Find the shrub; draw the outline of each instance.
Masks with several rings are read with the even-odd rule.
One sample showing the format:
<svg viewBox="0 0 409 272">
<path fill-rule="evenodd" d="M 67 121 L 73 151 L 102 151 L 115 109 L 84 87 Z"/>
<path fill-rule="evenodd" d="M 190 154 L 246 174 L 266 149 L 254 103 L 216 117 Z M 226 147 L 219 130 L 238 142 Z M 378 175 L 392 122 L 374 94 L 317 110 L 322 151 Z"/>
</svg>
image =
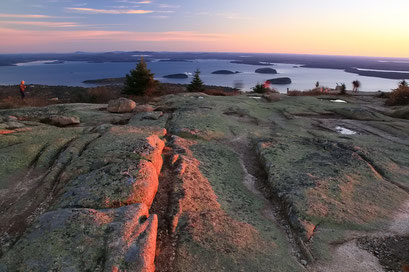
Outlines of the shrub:
<svg viewBox="0 0 409 272">
<path fill-rule="evenodd" d="M 215 96 L 233 96 L 241 94 L 241 91 L 235 90 L 231 91 L 227 91 L 222 89 L 206 89 L 202 92 L 208 95 Z"/>
<path fill-rule="evenodd" d="M 86 102 L 91 103 L 106 103 L 112 100 L 119 98 L 119 94 L 112 89 L 113 88 L 109 89 L 106 87 L 101 86 L 103 87 L 97 87 L 88 89 L 87 91 L 87 95 L 88 97 Z"/>
<path fill-rule="evenodd" d="M 403 80 L 399 82 L 399 87 L 404 87 L 402 88 L 406 87 L 409 87 L 408 82 L 405 80 Z"/>
<path fill-rule="evenodd" d="M 198 68 L 195 72 L 194 76 L 191 82 L 187 87 L 187 91 L 190 92 L 201 92 L 205 89 L 204 86 L 203 82 L 200 78 L 200 71 Z"/>
<path fill-rule="evenodd" d="M 399 105 L 408 105 L 409 103 L 409 87 L 407 86 L 400 85 L 399 87 L 390 93 L 389 97 L 386 102 L 386 105 L 392 106 Z"/>
<path fill-rule="evenodd" d="M 9 109 L 25 107 L 42 107 L 54 104 L 58 104 L 61 103 L 60 101 L 47 99 L 42 97 L 26 98 L 23 101 L 21 98 L 17 97 L 8 97 L 0 100 L 0 109 Z"/>
<path fill-rule="evenodd" d="M 263 94 L 268 92 L 269 90 L 270 92 L 270 89 L 265 87 L 263 84 L 257 84 L 256 86 L 251 89 L 256 93 L 260 93 Z"/>
<path fill-rule="evenodd" d="M 126 75 L 125 84 L 123 91 L 125 94 L 141 96 L 152 96 L 157 87 L 158 81 L 154 80 L 154 74 L 148 69 L 146 64 L 143 58 L 141 58 L 140 62 L 135 69 L 131 70 L 129 74 Z"/>
<path fill-rule="evenodd" d="M 320 89 L 312 89 L 314 90 L 305 91 L 293 90 L 287 91 L 287 95 L 290 96 L 315 96 L 324 95 L 328 95 L 328 93 L 323 92 L 322 93 Z"/>
<path fill-rule="evenodd" d="M 339 88 L 340 92 L 341 95 L 345 95 L 346 93 L 346 84 L 344 83 L 342 83 Z"/>
</svg>

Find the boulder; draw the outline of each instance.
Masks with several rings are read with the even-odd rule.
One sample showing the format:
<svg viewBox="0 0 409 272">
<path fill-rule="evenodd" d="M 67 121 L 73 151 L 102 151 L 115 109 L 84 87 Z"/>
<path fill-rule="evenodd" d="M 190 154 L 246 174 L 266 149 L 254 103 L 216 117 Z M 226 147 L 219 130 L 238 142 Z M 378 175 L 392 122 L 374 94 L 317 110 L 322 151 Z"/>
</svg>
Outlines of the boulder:
<svg viewBox="0 0 409 272">
<path fill-rule="evenodd" d="M 141 120 L 157 120 L 163 116 L 163 112 L 159 111 L 154 111 L 156 112 L 145 112 L 141 114 Z"/>
<path fill-rule="evenodd" d="M 21 128 L 25 127 L 25 125 L 15 121 L 10 121 L 6 123 L 7 129 L 12 129 L 10 130 L 14 129 Z"/>
<path fill-rule="evenodd" d="M 108 105 L 107 110 L 112 113 L 126 113 L 131 112 L 135 109 L 136 105 L 136 103 L 132 100 L 125 98 L 120 98 L 118 99 L 109 101 Z"/>
<path fill-rule="evenodd" d="M 149 216 L 148 207 L 143 204 L 137 204 L 115 209 L 102 210 L 84 209 L 65 209 L 48 212 L 39 217 L 26 234 L 19 240 L 17 244 L 0 259 L 0 271 L 140 271 L 153 272 L 156 246 L 157 226 L 157 215 Z"/>
<path fill-rule="evenodd" d="M 153 106 L 146 104 L 142 104 L 144 105 L 137 105 L 134 109 L 133 111 L 138 113 L 145 112 L 151 112 L 155 110 Z"/>
<path fill-rule="evenodd" d="M 278 85 L 287 85 L 292 83 L 292 80 L 290 78 L 286 77 L 281 77 L 283 78 L 277 78 L 268 80 L 271 84 Z"/>
<path fill-rule="evenodd" d="M 41 122 L 44 123 L 51 125 L 53 125 L 59 127 L 64 127 L 76 125 L 80 124 L 80 120 L 78 117 L 74 116 L 68 116 L 56 115 L 52 115 L 52 116 L 42 119 Z"/>
<path fill-rule="evenodd" d="M 277 71 L 275 69 L 269 68 L 260 68 L 256 70 L 255 69 L 255 73 L 266 74 L 277 74 Z"/>
<path fill-rule="evenodd" d="M 100 137 L 87 146 L 81 157 L 71 160 L 71 164 L 67 166 L 60 176 L 60 182 L 65 185 L 60 190 L 58 199 L 53 203 L 53 209 L 70 208 L 79 207 L 84 208 L 103 209 L 138 203 L 143 203 L 150 207 L 158 189 L 158 176 L 163 163 L 162 154 L 165 143 L 156 135 L 149 135 L 148 128 L 142 128 L 124 125 L 125 126 L 114 126 L 107 130 L 104 135 Z"/>
<path fill-rule="evenodd" d="M 263 98 L 270 102 L 276 102 L 281 100 L 280 94 L 278 93 L 267 93 L 262 95 Z"/>
</svg>

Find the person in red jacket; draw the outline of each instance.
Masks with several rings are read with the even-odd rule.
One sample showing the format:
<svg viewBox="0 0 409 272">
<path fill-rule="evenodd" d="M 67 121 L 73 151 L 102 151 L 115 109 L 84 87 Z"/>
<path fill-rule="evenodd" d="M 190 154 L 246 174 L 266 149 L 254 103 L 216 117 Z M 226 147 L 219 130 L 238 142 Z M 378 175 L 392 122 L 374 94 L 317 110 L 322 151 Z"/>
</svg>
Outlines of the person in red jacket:
<svg viewBox="0 0 409 272">
<path fill-rule="evenodd" d="M 20 89 L 21 98 L 24 99 L 25 97 L 25 90 L 26 88 L 25 81 L 21 81 L 21 83 L 19 87 Z"/>
</svg>

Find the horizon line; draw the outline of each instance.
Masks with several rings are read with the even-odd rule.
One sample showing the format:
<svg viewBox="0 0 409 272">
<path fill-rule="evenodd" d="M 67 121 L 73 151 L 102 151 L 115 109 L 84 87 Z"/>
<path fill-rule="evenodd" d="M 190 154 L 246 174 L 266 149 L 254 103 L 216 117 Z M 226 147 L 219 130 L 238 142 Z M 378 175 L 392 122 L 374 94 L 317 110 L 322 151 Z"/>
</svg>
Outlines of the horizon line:
<svg viewBox="0 0 409 272">
<path fill-rule="evenodd" d="M 317 54 L 309 53 L 284 53 L 262 52 L 252 52 L 230 51 L 232 52 L 224 51 L 165 51 L 167 50 L 161 51 L 139 50 L 124 50 L 102 51 L 83 51 L 77 50 L 79 51 L 55 52 L 42 52 L 8 53 L 0 53 L 0 55 L 25 55 L 48 54 L 58 54 L 62 55 L 66 54 L 87 53 L 91 54 L 112 53 L 118 52 L 122 53 L 137 52 L 147 53 L 145 52 L 158 53 L 202 53 L 225 54 L 242 54 L 265 55 L 286 55 L 309 56 L 316 56 L 337 57 L 345 57 L 368 58 L 381 58 L 396 59 L 400 59 L 409 60 L 409 57 L 398 57 L 376 56 L 354 55 L 330 54 L 325 54 L 315 53 Z"/>
</svg>

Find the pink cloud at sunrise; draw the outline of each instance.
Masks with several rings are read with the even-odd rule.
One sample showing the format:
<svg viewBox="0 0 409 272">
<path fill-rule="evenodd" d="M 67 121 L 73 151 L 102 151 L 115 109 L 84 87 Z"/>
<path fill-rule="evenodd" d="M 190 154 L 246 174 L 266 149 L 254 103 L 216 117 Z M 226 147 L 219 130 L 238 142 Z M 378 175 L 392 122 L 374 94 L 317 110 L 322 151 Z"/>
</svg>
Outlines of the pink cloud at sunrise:
<svg viewBox="0 0 409 272">
<path fill-rule="evenodd" d="M 21 0 L 17 1 L 3 0 L 0 4 L 0 24 L 2 39 L 0 46 L 0 53 L 16 53 L 63 52 L 108 50 L 113 51 L 153 50 L 166 51 L 199 51 L 314 54 L 400 57 L 409 57 L 409 37 L 406 33 L 409 23 L 407 12 L 409 8 L 409 0 L 335 0 L 331 1 L 317 0 L 306 1 L 302 0 L 281 1 L 261 0 L 235 0 L 213 1 L 198 0 L 192 1 L 175 0 L 170 3 L 160 0 L 145 1 L 119 0 L 82 1 L 76 0 Z M 20 36 L 25 36 L 25 43 L 15 43 Z M 98 40 L 104 40 L 104 44 L 94 42 Z"/>
</svg>

